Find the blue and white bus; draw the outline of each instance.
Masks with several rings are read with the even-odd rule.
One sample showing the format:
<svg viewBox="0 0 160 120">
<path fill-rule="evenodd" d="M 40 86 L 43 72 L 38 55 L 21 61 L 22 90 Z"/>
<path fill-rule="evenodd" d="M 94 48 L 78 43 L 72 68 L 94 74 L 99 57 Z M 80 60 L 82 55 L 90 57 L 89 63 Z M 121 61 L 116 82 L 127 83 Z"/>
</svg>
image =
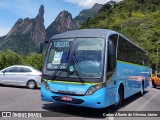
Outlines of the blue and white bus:
<svg viewBox="0 0 160 120">
<path fill-rule="evenodd" d="M 54 102 L 65 104 L 88 107 L 93 108 L 104 108 L 112 105 L 118 108 L 121 104 L 123 100 L 137 93 L 144 95 L 144 90 L 149 84 L 150 70 L 148 57 L 147 55 L 148 53 L 128 39 L 121 34 L 111 30 L 105 29 L 84 29 L 82 30 L 76 30 L 67 32 L 53 36 L 50 40 L 48 46 L 45 57 L 42 77 L 41 88 L 41 100 L 45 101 Z"/>
</svg>

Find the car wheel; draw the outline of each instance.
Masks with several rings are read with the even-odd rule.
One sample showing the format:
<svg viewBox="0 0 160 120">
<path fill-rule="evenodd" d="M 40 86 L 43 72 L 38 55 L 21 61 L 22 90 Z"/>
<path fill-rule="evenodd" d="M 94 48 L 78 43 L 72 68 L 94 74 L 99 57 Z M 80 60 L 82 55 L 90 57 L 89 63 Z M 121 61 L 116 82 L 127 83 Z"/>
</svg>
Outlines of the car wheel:
<svg viewBox="0 0 160 120">
<path fill-rule="evenodd" d="M 155 88 L 156 88 L 156 85 L 153 79 L 152 82 L 152 87 Z"/>
<path fill-rule="evenodd" d="M 34 80 L 31 80 L 27 82 L 27 86 L 29 89 L 33 89 L 36 88 L 37 84 L 36 83 Z"/>
</svg>

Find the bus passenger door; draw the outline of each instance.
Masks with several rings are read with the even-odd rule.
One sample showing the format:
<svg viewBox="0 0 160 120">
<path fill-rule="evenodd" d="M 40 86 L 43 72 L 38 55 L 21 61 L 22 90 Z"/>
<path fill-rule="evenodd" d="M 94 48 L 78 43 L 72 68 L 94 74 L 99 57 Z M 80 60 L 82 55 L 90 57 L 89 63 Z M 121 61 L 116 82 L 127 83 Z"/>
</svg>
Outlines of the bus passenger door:
<svg viewBox="0 0 160 120">
<path fill-rule="evenodd" d="M 107 77 L 108 79 L 112 77 L 114 75 L 116 67 L 116 48 L 114 44 L 110 39 L 108 42 L 108 58 L 107 71 Z"/>
<path fill-rule="evenodd" d="M 117 82 L 115 78 L 116 66 L 116 42 L 115 44 L 112 40 L 108 40 L 108 58 L 107 62 L 108 60 L 107 67 L 106 80 L 108 84 L 107 89 L 108 87 L 107 95 L 110 96 L 110 102 L 113 103 L 111 102 L 115 103 L 116 99 L 115 95 L 116 93 L 116 84 Z"/>
</svg>

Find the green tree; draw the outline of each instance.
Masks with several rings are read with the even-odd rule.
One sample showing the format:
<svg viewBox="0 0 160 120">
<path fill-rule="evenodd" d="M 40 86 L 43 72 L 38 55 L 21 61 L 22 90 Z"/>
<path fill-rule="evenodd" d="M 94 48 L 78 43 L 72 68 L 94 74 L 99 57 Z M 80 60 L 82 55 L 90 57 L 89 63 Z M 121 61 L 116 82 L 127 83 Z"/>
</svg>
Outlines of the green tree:
<svg viewBox="0 0 160 120">
<path fill-rule="evenodd" d="M 27 65 L 34 67 L 40 70 L 42 70 L 44 57 L 44 54 L 30 53 L 32 54 L 27 55 L 29 56 L 24 57 L 24 64 Z"/>
<path fill-rule="evenodd" d="M 2 69 L 6 67 L 8 67 L 12 65 L 23 64 L 23 60 L 22 56 L 21 56 L 10 50 L 5 51 L 7 52 L 2 52 L 1 50 L 0 55 L 0 69 Z"/>
</svg>

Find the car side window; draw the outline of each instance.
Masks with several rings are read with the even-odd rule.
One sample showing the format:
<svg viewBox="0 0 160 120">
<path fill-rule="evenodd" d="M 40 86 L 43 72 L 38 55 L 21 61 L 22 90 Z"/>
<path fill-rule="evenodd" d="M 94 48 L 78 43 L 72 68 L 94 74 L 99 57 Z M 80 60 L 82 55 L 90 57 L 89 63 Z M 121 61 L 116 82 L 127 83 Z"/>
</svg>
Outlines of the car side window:
<svg viewBox="0 0 160 120">
<path fill-rule="evenodd" d="M 23 71 L 23 73 L 26 72 L 32 72 L 29 68 L 21 67 L 20 66 L 18 71 L 22 73 Z"/>
<path fill-rule="evenodd" d="M 6 72 L 18 72 L 18 67 L 11 67 L 13 68 L 9 68 L 4 71 Z"/>
</svg>

